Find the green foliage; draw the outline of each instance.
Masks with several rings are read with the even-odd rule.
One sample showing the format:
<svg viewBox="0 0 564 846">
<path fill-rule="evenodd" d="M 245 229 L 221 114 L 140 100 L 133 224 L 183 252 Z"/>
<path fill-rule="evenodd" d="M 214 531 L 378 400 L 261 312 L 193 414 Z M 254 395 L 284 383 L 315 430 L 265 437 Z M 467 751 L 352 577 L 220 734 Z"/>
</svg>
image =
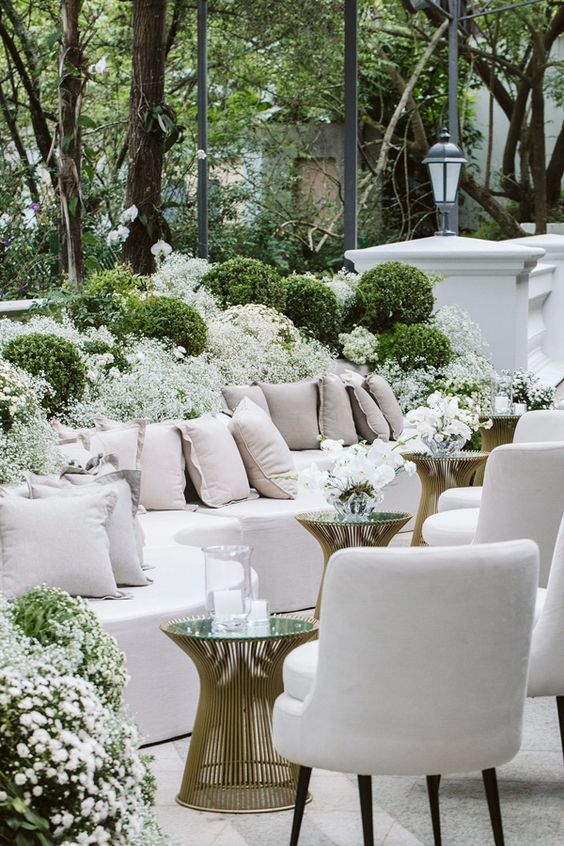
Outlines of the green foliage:
<svg viewBox="0 0 564 846">
<path fill-rule="evenodd" d="M 435 368 L 439 371 L 449 364 L 452 358 L 451 346 L 447 337 L 435 327 L 424 324 L 407 324 L 397 323 L 392 330 L 382 333 L 378 339 L 377 356 L 379 362 L 391 359 L 396 360 L 401 368 L 405 371 L 421 368 Z"/>
<path fill-rule="evenodd" d="M 79 351 L 75 344 L 58 336 L 38 333 L 15 337 L 5 345 L 2 352 L 3 356 L 12 363 L 21 367 L 34 376 L 43 376 L 54 391 L 43 398 L 43 404 L 49 416 L 64 413 L 72 402 L 78 401 L 84 396 L 87 380 L 86 368 Z"/>
<path fill-rule="evenodd" d="M 129 369 L 129 363 L 123 348 L 118 344 L 111 345 L 105 341 L 99 340 L 88 340 L 82 343 L 82 349 L 85 354 L 91 356 L 112 356 L 112 360 L 107 365 L 108 370 L 114 367 L 123 372 Z"/>
<path fill-rule="evenodd" d="M 65 293 L 62 298 L 53 304 L 60 310 L 61 306 L 69 312 L 76 325 L 83 330 L 90 327 L 106 326 L 116 334 L 126 334 L 132 331 L 130 300 L 138 293 L 148 289 L 148 278 L 134 274 L 130 266 L 120 264 L 108 270 L 95 271 L 89 277 L 84 285 L 78 293 Z"/>
<path fill-rule="evenodd" d="M 283 281 L 274 269 L 260 260 L 238 256 L 215 266 L 203 277 L 202 284 L 209 288 L 224 308 L 233 305 L 244 305 L 250 303 L 259 303 L 283 311 L 285 291 Z"/>
<path fill-rule="evenodd" d="M 414 324 L 427 321 L 431 315 L 434 303 L 433 282 L 429 276 L 416 267 L 398 262 L 387 262 L 370 269 L 361 275 L 357 288 L 357 298 L 361 324 L 374 332 L 381 332 L 391 328 L 395 323 Z"/>
<path fill-rule="evenodd" d="M 177 298 L 153 295 L 136 301 L 131 308 L 132 315 L 131 320 L 136 332 L 150 338 L 169 341 L 175 346 L 183 347 L 187 355 L 198 356 L 204 351 L 207 341 L 207 326 L 202 318 L 195 309 Z"/>
<path fill-rule="evenodd" d="M 55 842 L 51 835 L 51 826 L 48 819 L 41 816 L 27 804 L 14 784 L 0 773 L 0 793 L 5 794 L 6 798 L 0 799 L 0 846 L 54 846 Z"/>
<path fill-rule="evenodd" d="M 293 276 L 287 278 L 285 295 L 286 301 L 284 312 L 292 320 L 295 325 L 304 330 L 323 343 L 333 346 L 337 341 L 341 320 L 341 309 L 334 293 L 328 286 L 316 278 L 307 276 Z"/>
</svg>

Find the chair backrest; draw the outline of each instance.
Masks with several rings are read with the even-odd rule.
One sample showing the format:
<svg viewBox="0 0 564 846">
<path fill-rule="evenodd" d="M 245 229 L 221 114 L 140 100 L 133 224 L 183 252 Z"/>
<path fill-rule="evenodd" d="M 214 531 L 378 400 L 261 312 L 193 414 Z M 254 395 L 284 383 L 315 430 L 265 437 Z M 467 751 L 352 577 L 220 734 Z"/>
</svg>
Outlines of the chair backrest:
<svg viewBox="0 0 564 846">
<path fill-rule="evenodd" d="M 322 768 L 361 774 L 432 774 L 480 770 L 511 760 L 519 747 L 538 568 L 538 551 L 533 541 L 523 540 L 506 543 L 464 547 L 347 549 L 332 555 L 324 583 L 317 674 L 300 720 L 301 760 Z"/>
<path fill-rule="evenodd" d="M 530 696 L 564 696 L 564 518 L 561 523 L 555 546 L 553 559 L 547 586 L 546 597 L 542 611 L 533 631 L 528 691 Z"/>
<path fill-rule="evenodd" d="M 537 410 L 527 412 L 520 417 L 517 423 L 514 434 L 513 443 L 530 443 L 552 441 L 564 441 L 564 410 L 554 409 L 549 410 Z"/>
<path fill-rule="evenodd" d="M 540 555 L 540 587 L 546 587 L 556 539 L 564 508 L 564 441 L 542 443 L 506 444 L 494 449 L 488 458 L 486 467 L 478 521 L 474 538 L 474 543 L 486 543 L 524 537 L 533 539 L 538 544 Z"/>
</svg>

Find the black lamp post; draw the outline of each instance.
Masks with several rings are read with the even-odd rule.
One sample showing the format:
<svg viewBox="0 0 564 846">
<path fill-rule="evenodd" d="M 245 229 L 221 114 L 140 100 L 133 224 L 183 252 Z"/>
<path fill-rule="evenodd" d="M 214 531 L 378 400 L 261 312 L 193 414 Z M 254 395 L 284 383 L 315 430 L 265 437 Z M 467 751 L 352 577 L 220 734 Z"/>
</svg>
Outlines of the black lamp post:
<svg viewBox="0 0 564 846">
<path fill-rule="evenodd" d="M 438 141 L 429 150 L 423 164 L 427 164 L 431 182 L 434 200 L 441 214 L 441 228 L 437 235 L 448 236 L 457 235 L 456 231 L 449 229 L 449 216 L 457 206 L 458 198 L 458 192 L 462 169 L 467 161 L 461 148 L 456 144 L 450 141 L 450 134 L 446 128 L 441 131 Z"/>
</svg>

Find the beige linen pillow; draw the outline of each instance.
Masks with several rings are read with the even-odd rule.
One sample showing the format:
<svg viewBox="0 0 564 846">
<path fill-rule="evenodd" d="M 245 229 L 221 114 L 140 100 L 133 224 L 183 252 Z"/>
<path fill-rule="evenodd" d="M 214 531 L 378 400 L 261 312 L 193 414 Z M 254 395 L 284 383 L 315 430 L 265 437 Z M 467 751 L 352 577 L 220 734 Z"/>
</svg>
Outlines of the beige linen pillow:
<svg viewBox="0 0 564 846">
<path fill-rule="evenodd" d="M 358 373 L 349 370 L 341 374 L 341 379 L 347 390 L 350 402 L 355 425 L 359 440 L 371 443 L 377 438 L 381 440 L 388 441 L 390 437 L 390 426 L 376 402 L 368 391 L 363 388 L 364 377 Z"/>
<path fill-rule="evenodd" d="M 57 496 L 90 496 L 94 486 L 107 486 L 116 494 L 116 503 L 107 523 L 107 530 L 110 546 L 110 559 L 117 586 L 145 586 L 151 583 L 146 577 L 142 568 L 143 560 L 135 520 L 139 498 L 140 475 L 139 471 L 119 471 L 95 477 L 81 476 L 87 482 L 70 484 L 66 479 L 60 479 L 58 485 L 30 482 L 31 499 L 41 499 Z"/>
<path fill-rule="evenodd" d="M 148 510 L 183 510 L 186 504 L 184 493 L 185 483 L 185 462 L 182 445 L 182 435 L 177 423 L 170 421 L 148 424 L 144 421 L 131 421 L 145 426 L 143 448 L 141 456 L 140 467 L 142 472 L 140 501 L 142 506 Z M 97 429 L 101 431 L 114 431 L 124 424 L 97 415 L 95 421 Z"/>
<path fill-rule="evenodd" d="M 110 488 L 82 496 L 56 496 L 41 500 L 33 500 L 16 497 L 0 497 L 0 590 L 10 598 L 20 596 L 30 589 L 43 583 L 67 591 L 71 594 L 99 598 L 120 598 L 124 596 L 117 588 L 110 561 L 108 536 L 106 525 L 116 501 L 116 494 Z"/>
<path fill-rule="evenodd" d="M 392 389 L 388 382 L 381 376 L 377 374 L 371 374 L 366 379 L 364 385 L 373 396 L 389 425 L 392 439 L 397 440 L 400 436 L 404 428 L 404 415 Z"/>
<path fill-rule="evenodd" d="M 277 499 L 293 499 L 297 497 L 298 488 L 296 479 L 280 478 L 296 473 L 294 463 L 288 446 L 267 413 L 249 399 L 245 397 L 236 408 L 231 423 L 231 430 L 245 466 L 250 483 L 262 496 Z"/>
<path fill-rule="evenodd" d="M 319 415 L 319 427 L 324 438 L 343 441 L 344 445 L 350 445 L 357 442 L 357 433 L 350 400 L 345 386 L 339 376 L 335 374 L 329 374 L 320 378 L 319 383 L 320 408 Z"/>
<path fill-rule="evenodd" d="M 140 469 L 146 425 L 143 420 L 119 425 L 121 427 L 109 430 L 98 430 L 91 436 L 82 436 L 82 441 L 85 447 L 92 453 L 106 455 L 112 454 L 117 457 L 119 469 L 126 470 L 136 470 Z"/>
<path fill-rule="evenodd" d="M 313 381 L 304 381 L 296 383 L 283 383 L 279 384 L 259 383 L 267 400 L 269 412 L 273 422 L 282 435 L 289 449 L 293 450 L 312 449 L 319 448 L 318 393 L 317 383 Z"/>
<path fill-rule="evenodd" d="M 227 386 L 222 388 L 223 397 L 230 411 L 233 413 L 243 398 L 248 398 L 265 412 L 269 415 L 269 410 L 265 395 L 261 388 L 257 385 L 246 385 L 242 386 Z"/>
<path fill-rule="evenodd" d="M 210 507 L 217 508 L 233 502 L 247 499 L 250 492 L 248 480 L 243 462 L 232 434 L 216 414 L 206 414 L 193 420 L 183 421 L 180 425 L 183 437 L 184 452 L 188 474 L 199 498 Z"/>
</svg>

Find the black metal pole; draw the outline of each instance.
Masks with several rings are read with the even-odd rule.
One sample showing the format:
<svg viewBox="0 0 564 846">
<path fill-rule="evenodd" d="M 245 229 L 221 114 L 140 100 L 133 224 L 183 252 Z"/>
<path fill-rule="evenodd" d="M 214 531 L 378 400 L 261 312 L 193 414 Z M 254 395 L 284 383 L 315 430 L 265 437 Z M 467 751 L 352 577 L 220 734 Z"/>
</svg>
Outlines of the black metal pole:
<svg viewBox="0 0 564 846">
<path fill-rule="evenodd" d="M 450 0 L 449 7 L 450 17 L 448 31 L 448 117 L 450 140 L 455 144 L 459 145 L 459 113 L 458 90 L 458 33 L 460 10 L 460 0 Z M 449 229 L 458 235 L 459 224 L 458 194 L 456 203 L 449 215 Z"/>
<path fill-rule="evenodd" d="M 198 257 L 208 259 L 209 255 L 208 232 L 208 161 L 207 157 L 208 147 L 208 69 L 207 52 L 208 4 L 207 0 L 198 0 L 197 27 L 197 132 L 198 136 L 197 185 L 198 243 Z"/>
<path fill-rule="evenodd" d="M 357 156 L 358 134 L 358 5 L 357 0 L 345 0 L 344 77 L 344 240 L 344 250 L 356 249 L 357 245 Z"/>
</svg>

